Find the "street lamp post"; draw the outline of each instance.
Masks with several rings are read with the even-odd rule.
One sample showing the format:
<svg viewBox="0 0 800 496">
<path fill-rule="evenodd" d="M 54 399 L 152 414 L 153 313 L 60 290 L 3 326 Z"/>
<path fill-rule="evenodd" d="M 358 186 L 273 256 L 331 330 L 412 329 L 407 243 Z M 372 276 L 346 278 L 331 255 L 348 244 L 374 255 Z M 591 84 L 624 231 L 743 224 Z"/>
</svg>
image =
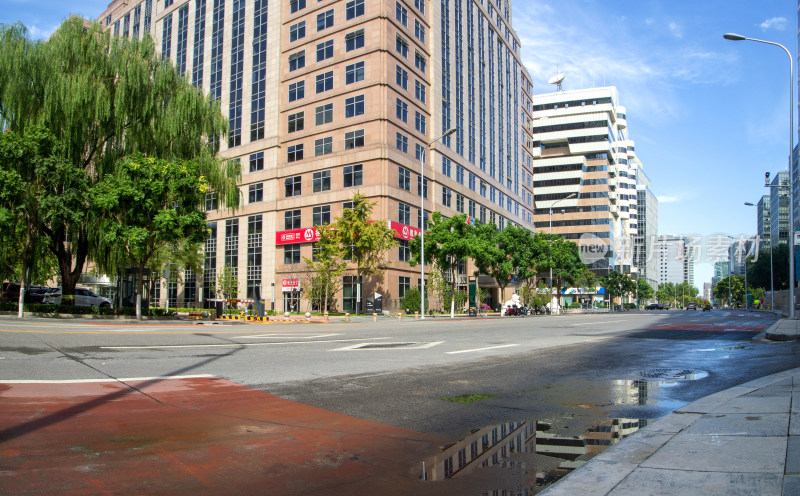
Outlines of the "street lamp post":
<svg viewBox="0 0 800 496">
<path fill-rule="evenodd" d="M 577 197 L 577 193 L 571 193 L 571 194 L 554 202 L 550 205 L 549 212 L 549 234 L 553 235 L 552 234 L 552 219 L 553 207 L 560 202 L 569 199 Z M 551 310 L 552 308 L 552 291 L 553 287 L 552 274 L 552 240 L 550 240 L 550 248 L 549 257 L 550 261 L 549 276 L 549 283 L 550 289 L 549 293 Z"/>
<path fill-rule="evenodd" d="M 420 204 L 420 229 L 421 251 L 421 280 L 420 285 L 421 299 L 420 318 L 425 320 L 425 255 L 424 246 L 425 222 L 424 203 L 425 195 L 424 168 L 426 161 L 427 149 L 436 142 L 455 133 L 458 128 L 451 128 L 441 136 L 427 143 L 422 152 L 420 167 L 420 191 L 421 195 Z"/>
<path fill-rule="evenodd" d="M 794 293 L 795 279 L 794 246 L 794 219 L 793 208 L 794 202 L 792 186 L 793 184 L 793 174 L 794 124 L 793 109 L 794 103 L 793 90 L 794 92 L 793 58 L 791 52 L 784 46 L 778 43 L 769 41 L 746 37 L 735 33 L 726 33 L 723 37 L 728 40 L 735 41 L 751 41 L 776 46 L 782 49 L 788 56 L 790 69 L 789 74 L 789 134 L 790 138 L 789 157 L 789 224 L 790 228 L 789 239 L 789 269 L 790 273 L 789 278 L 789 319 L 795 320 L 795 308 Z"/>
<path fill-rule="evenodd" d="M 773 269 L 773 261 L 772 248 L 770 248 L 770 310 L 774 310 L 774 290 Z M 753 203 L 747 202 L 743 202 L 747 206 L 755 206 Z M 759 242 L 758 235 L 756 238 L 756 242 Z"/>
</svg>

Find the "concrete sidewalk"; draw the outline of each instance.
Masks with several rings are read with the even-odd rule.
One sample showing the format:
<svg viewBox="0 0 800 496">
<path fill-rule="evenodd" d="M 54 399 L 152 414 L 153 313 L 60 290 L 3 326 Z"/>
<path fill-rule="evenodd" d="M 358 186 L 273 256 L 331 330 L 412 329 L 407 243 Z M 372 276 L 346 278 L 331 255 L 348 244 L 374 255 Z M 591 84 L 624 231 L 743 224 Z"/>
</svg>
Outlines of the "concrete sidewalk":
<svg viewBox="0 0 800 496">
<path fill-rule="evenodd" d="M 767 339 L 779 341 L 787 341 L 800 339 L 800 320 L 781 319 L 779 320 L 769 328 L 765 332 Z"/>
<path fill-rule="evenodd" d="M 648 495 L 695 496 L 725 495 L 792 496 L 800 495 L 800 368 L 758 379 L 698 400 L 653 423 L 596 457 L 541 494 L 549 496 L 576 495 L 644 496 Z"/>
</svg>

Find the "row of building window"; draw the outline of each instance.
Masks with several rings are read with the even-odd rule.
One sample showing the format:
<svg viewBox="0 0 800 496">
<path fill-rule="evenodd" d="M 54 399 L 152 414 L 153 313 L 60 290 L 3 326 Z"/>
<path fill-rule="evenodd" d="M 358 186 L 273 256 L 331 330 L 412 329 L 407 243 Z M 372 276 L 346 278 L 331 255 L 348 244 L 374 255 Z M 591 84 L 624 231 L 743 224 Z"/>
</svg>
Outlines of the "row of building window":
<svg viewBox="0 0 800 496">
<path fill-rule="evenodd" d="M 348 187 L 361 186 L 363 183 L 363 164 L 356 164 L 343 167 L 342 172 L 342 181 L 343 187 Z M 331 170 L 325 170 L 312 173 L 312 193 L 327 191 L 331 190 Z M 284 180 L 284 191 L 285 197 L 302 196 L 302 175 L 289 177 Z"/>
</svg>

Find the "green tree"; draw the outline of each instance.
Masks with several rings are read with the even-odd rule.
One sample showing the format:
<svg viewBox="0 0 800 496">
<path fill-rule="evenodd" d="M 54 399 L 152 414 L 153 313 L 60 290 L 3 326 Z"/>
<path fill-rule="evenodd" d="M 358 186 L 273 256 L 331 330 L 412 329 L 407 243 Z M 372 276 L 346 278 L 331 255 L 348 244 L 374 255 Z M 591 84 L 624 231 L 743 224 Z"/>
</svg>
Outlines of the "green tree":
<svg viewBox="0 0 800 496">
<path fill-rule="evenodd" d="M 352 200 L 352 208 L 344 209 L 342 216 L 336 219 L 332 225 L 339 243 L 345 248 L 354 264 L 359 276 L 369 275 L 380 277 L 382 268 L 385 262 L 385 254 L 389 249 L 397 244 L 392 231 L 384 222 L 371 222 L 371 212 L 376 202 L 371 202 L 363 195 L 356 193 Z"/>
<path fill-rule="evenodd" d="M 500 296 L 501 303 L 506 302 L 505 289 L 510 282 L 512 277 L 525 281 L 531 279 L 535 274 L 535 262 L 533 237 L 530 231 L 524 228 L 508 224 L 503 230 L 498 232 L 496 236 L 498 248 L 497 257 L 490 266 L 490 273 L 496 280 L 501 289 Z"/>
<path fill-rule="evenodd" d="M 142 273 L 153 255 L 160 249 L 184 240 L 197 244 L 205 240 L 207 229 L 205 213 L 201 207 L 208 185 L 193 162 L 160 160 L 137 154 L 121 163 L 113 174 L 106 175 L 93 189 L 92 201 L 99 213 L 99 225 L 104 243 L 124 249 L 127 257 L 139 270 L 137 285 L 137 295 L 143 294 Z M 137 318 L 141 319 L 141 300 L 137 297 L 136 312 Z"/>
<path fill-rule="evenodd" d="M 121 158 L 139 152 L 162 159 L 191 159 L 216 193 L 231 207 L 238 205 L 238 166 L 233 162 L 223 164 L 215 158 L 216 144 L 228 128 L 218 104 L 203 96 L 169 63 L 162 60 L 148 34 L 140 41 L 112 36 L 97 24 L 86 27 L 80 18 L 70 17 L 46 42 L 32 41 L 22 25 L 0 26 L 0 122 L 9 129 L 24 135 L 34 126 L 43 125 L 54 135 L 59 157 L 60 169 L 51 172 L 54 186 L 49 189 L 51 199 L 42 202 L 40 231 L 48 238 L 47 247 L 58 260 L 65 303 L 69 302 L 90 252 L 105 240 L 89 201 L 91 188 L 115 167 Z M 120 260 L 119 256 L 98 260 L 101 265 L 108 260 Z"/>
<path fill-rule="evenodd" d="M 549 243 L 552 253 L 552 257 L 554 286 L 558 289 L 559 306 L 560 306 L 561 288 L 567 285 L 573 285 L 581 276 L 586 265 L 581 262 L 577 246 L 574 242 L 568 241 L 560 237 Z"/>
<path fill-rule="evenodd" d="M 420 312 L 421 306 L 421 293 L 419 287 L 415 287 L 407 289 L 402 299 L 402 305 L 405 310 L 410 313 Z"/>
<path fill-rule="evenodd" d="M 235 268 L 225 264 L 222 270 L 218 275 L 217 280 L 217 291 L 223 295 L 226 300 L 235 299 L 238 294 L 238 279 Z"/>
<path fill-rule="evenodd" d="M 719 280 L 713 289 L 715 299 L 718 303 L 721 302 L 728 305 L 730 295 L 732 304 L 744 302 L 744 277 L 733 275 Z"/>
<path fill-rule="evenodd" d="M 345 258 L 346 249 L 339 240 L 339 234 L 336 230 L 326 226 L 316 226 L 319 238 L 315 243 L 312 252 L 312 258 L 303 257 L 308 270 L 314 274 L 311 285 L 312 291 L 311 299 L 318 298 L 319 308 L 324 312 L 328 312 L 332 294 L 336 294 L 338 278 L 347 268 L 347 262 Z"/>
<path fill-rule="evenodd" d="M 777 245 L 772 253 L 772 284 L 777 291 L 789 288 L 789 250 L 787 244 L 783 243 Z M 753 257 L 748 257 L 748 284 L 757 287 L 769 290 L 771 286 L 770 269 L 770 250 L 759 252 L 757 259 L 753 262 Z"/>
<path fill-rule="evenodd" d="M 642 300 L 650 300 L 654 295 L 654 290 L 646 280 L 642 279 L 637 279 L 635 284 L 639 288 L 637 293 L 638 297 L 637 304 L 637 309 Z"/>
<path fill-rule="evenodd" d="M 18 306 L 18 316 L 23 317 L 23 304 L 28 274 L 34 281 L 43 279 L 49 260 L 39 228 L 42 222 L 44 198 L 52 184 L 53 176 L 58 173 L 62 165 L 57 156 L 56 143 L 51 133 L 39 126 L 31 127 L 25 136 L 8 130 L 0 135 L 0 240 L 4 246 L 0 253 L 1 276 L 16 274 L 21 282 Z"/>
<path fill-rule="evenodd" d="M 609 303 L 612 304 L 614 299 L 622 297 L 628 294 L 633 290 L 635 290 L 634 282 L 628 274 L 624 274 L 616 271 L 611 271 L 605 276 L 601 278 L 601 283 L 605 289 L 606 293 L 609 297 Z"/>
<path fill-rule="evenodd" d="M 659 284 L 658 290 L 656 292 L 656 298 L 659 303 L 664 304 L 669 304 L 670 302 L 674 302 L 675 290 L 675 284 L 671 282 L 668 282 Z"/>
</svg>

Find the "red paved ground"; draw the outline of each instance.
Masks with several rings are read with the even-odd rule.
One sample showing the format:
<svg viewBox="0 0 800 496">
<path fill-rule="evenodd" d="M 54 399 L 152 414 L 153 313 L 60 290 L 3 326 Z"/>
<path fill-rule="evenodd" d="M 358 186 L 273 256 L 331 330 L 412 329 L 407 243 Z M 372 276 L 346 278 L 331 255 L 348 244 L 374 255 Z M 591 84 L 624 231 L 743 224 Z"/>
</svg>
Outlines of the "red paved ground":
<svg viewBox="0 0 800 496">
<path fill-rule="evenodd" d="M 291 494 L 416 494 L 424 491 L 418 478 L 422 460 L 437 452 L 443 439 L 369 422 L 279 398 L 272 395 L 217 378 L 186 378 L 129 382 L 130 388 L 118 382 L 67 384 L 0 384 L 0 494 L 48 494 L 71 495 L 108 494 L 276 495 Z"/>
</svg>

